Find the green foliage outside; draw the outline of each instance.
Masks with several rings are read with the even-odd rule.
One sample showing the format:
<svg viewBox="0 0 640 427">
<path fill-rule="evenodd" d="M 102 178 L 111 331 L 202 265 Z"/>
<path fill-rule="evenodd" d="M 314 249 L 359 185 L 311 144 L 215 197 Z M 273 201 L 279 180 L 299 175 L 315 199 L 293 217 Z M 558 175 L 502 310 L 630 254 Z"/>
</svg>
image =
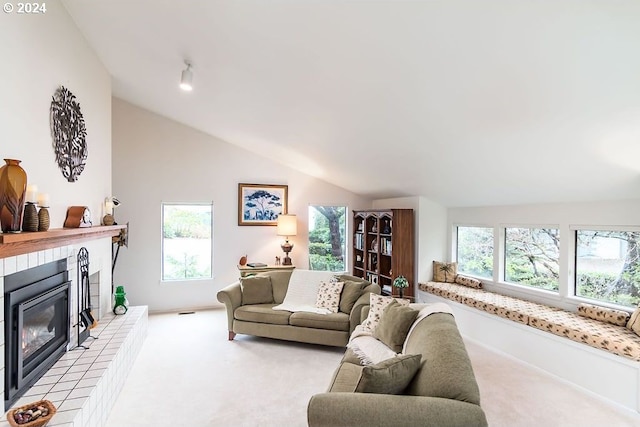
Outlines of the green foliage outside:
<svg viewBox="0 0 640 427">
<path fill-rule="evenodd" d="M 506 237 L 505 281 L 552 291 L 559 291 L 559 231 L 555 229 L 519 228 L 506 228 Z"/>
<path fill-rule="evenodd" d="M 493 272 L 493 229 L 481 227 L 458 227 L 458 251 L 457 255 L 458 267 L 458 272 L 480 277 L 492 278 Z"/>
<path fill-rule="evenodd" d="M 210 205 L 163 205 L 163 280 L 203 279 L 212 277 L 211 247 L 212 228 L 212 210 Z"/>
<path fill-rule="evenodd" d="M 637 307 L 640 303 L 640 296 L 634 296 L 627 292 L 617 289 L 616 282 L 619 276 L 615 274 L 607 273 L 598 273 L 592 272 L 578 275 L 577 279 L 576 294 L 583 297 L 612 303 L 630 307 Z M 640 283 L 640 272 L 636 272 L 626 277 L 627 280 L 631 280 L 636 283 Z"/>
<path fill-rule="evenodd" d="M 309 233 L 309 262 L 311 270 L 336 271 L 346 271 L 344 258 L 346 209 L 345 207 L 310 206 L 309 211 L 309 219 L 313 218 L 313 223 Z"/>
</svg>

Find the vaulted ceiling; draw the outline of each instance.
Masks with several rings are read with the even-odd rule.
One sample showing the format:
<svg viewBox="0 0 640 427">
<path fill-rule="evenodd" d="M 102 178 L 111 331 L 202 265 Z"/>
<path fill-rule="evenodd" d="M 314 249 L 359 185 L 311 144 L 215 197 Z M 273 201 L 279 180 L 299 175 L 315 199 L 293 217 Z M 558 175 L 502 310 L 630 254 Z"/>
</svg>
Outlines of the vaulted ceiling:
<svg viewBox="0 0 640 427">
<path fill-rule="evenodd" d="M 470 206 L 640 198 L 640 0 L 196 0 L 62 0 L 69 13 L 112 76 L 113 94 L 117 97 L 360 194 L 373 197 L 423 196 L 447 206 Z M 190 94 L 179 90 L 178 82 L 185 58 L 193 63 L 194 89 Z"/>
</svg>

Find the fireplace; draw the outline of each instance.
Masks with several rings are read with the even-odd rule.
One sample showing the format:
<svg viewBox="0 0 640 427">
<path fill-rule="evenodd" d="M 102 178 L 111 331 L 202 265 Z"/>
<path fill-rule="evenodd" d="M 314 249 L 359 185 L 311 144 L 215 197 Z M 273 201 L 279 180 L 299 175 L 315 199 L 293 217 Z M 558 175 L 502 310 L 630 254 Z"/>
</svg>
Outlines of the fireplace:
<svg viewBox="0 0 640 427">
<path fill-rule="evenodd" d="M 62 259 L 4 277 L 5 318 L 5 411 L 65 353 L 70 337 L 70 283 L 67 270 L 67 259 Z"/>
</svg>

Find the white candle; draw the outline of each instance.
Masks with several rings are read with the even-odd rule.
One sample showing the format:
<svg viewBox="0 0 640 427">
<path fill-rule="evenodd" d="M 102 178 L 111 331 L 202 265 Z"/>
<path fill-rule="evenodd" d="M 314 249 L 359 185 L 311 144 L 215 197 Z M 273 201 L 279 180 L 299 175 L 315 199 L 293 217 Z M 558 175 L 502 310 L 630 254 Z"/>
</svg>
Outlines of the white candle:
<svg viewBox="0 0 640 427">
<path fill-rule="evenodd" d="M 49 207 L 49 194 L 45 193 L 39 193 L 38 195 L 37 202 L 40 207 Z"/>
<path fill-rule="evenodd" d="M 31 202 L 35 203 L 36 202 L 37 192 L 37 186 L 33 184 L 29 185 L 27 185 L 26 196 L 26 202 Z"/>
<path fill-rule="evenodd" d="M 112 201 L 111 200 L 107 200 L 105 203 L 105 214 L 112 215 L 113 213 L 113 209 L 114 205 Z"/>
</svg>

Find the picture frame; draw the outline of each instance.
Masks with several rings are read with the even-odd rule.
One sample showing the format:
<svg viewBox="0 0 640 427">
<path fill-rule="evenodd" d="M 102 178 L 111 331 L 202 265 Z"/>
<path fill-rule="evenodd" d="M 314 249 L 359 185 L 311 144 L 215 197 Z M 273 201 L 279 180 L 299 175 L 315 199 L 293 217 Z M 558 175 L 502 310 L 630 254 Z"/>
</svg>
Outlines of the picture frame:
<svg viewBox="0 0 640 427">
<path fill-rule="evenodd" d="M 288 213 L 288 185 L 258 184 L 238 183 L 238 226 L 276 226 L 278 215 Z"/>
</svg>

